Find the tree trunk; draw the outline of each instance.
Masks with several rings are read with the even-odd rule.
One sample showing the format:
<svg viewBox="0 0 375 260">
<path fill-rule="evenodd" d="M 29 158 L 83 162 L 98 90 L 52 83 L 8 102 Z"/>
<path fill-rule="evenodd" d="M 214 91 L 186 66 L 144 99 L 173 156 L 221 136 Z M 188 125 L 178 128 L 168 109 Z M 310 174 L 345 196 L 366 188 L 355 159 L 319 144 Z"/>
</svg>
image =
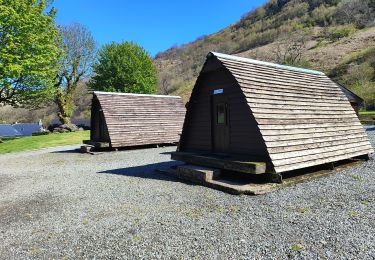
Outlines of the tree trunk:
<svg viewBox="0 0 375 260">
<path fill-rule="evenodd" d="M 58 114 L 57 112 L 58 117 L 62 124 L 71 124 L 71 117 L 74 111 L 74 104 L 73 97 L 72 93 L 66 93 L 62 90 L 61 89 L 56 97 L 55 102 L 57 104 L 58 108 Z"/>
<path fill-rule="evenodd" d="M 63 124 L 67 124 L 67 125 L 71 124 L 71 118 L 59 112 L 58 113 L 58 117 L 61 123 Z"/>
</svg>

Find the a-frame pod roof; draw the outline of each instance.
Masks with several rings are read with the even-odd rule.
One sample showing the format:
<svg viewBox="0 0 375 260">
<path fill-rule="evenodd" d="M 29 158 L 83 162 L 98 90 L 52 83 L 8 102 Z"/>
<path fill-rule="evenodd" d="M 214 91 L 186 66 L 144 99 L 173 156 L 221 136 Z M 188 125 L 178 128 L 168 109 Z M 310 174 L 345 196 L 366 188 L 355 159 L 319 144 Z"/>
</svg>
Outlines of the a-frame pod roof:
<svg viewBox="0 0 375 260">
<path fill-rule="evenodd" d="M 228 70 L 238 83 L 245 96 L 249 107 L 256 121 L 275 170 L 278 173 L 333 162 L 367 154 L 374 152 L 363 127 L 351 105 L 341 88 L 322 72 L 286 66 L 229 55 L 211 52 L 206 60 L 216 59 Z M 203 71 L 210 70 L 216 68 L 203 68 Z"/>
<path fill-rule="evenodd" d="M 181 133 L 184 118 L 186 110 L 181 98 L 177 96 L 154 95 L 142 94 L 119 93 L 103 92 L 95 91 L 94 95 L 97 99 L 104 115 L 106 127 L 107 127 L 111 145 L 113 147 L 122 147 L 142 145 L 170 143 L 175 143 L 179 141 L 179 137 Z"/>
</svg>

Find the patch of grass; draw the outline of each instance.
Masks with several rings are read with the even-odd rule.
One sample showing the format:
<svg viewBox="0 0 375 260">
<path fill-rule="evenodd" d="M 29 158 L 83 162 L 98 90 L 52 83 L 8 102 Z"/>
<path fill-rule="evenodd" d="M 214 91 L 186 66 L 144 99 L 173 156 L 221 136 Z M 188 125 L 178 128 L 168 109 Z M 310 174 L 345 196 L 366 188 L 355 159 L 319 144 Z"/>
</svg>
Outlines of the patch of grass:
<svg viewBox="0 0 375 260">
<path fill-rule="evenodd" d="M 142 240 L 142 237 L 139 235 L 135 235 L 131 238 L 135 241 L 138 242 Z"/>
<path fill-rule="evenodd" d="M 303 248 L 303 246 L 299 244 L 295 244 L 297 245 L 292 245 L 291 248 L 292 251 L 297 251 L 298 252 L 302 250 Z"/>
<path fill-rule="evenodd" d="M 359 115 L 366 115 L 375 116 L 375 111 L 359 111 Z"/>
<path fill-rule="evenodd" d="M 358 217 L 359 215 L 360 214 L 356 211 L 349 211 L 348 214 L 349 217 L 354 218 Z"/>
<path fill-rule="evenodd" d="M 375 55 L 375 47 L 367 47 L 369 48 L 361 49 L 362 50 L 352 52 L 346 55 L 338 65 L 336 68 L 336 70 L 340 71 L 345 70 L 350 63 L 355 62 L 359 63 L 363 62 L 374 55 Z"/>
<path fill-rule="evenodd" d="M 316 45 L 313 49 L 316 49 L 326 47 L 329 43 L 329 41 L 325 39 L 320 39 Z"/>
<path fill-rule="evenodd" d="M 298 208 L 297 207 L 296 212 L 303 214 L 307 213 L 311 210 L 309 208 L 305 208 L 301 207 L 302 208 Z"/>
<path fill-rule="evenodd" d="M 359 111 L 359 119 L 362 121 L 368 121 L 370 122 L 374 120 L 375 118 L 375 111 Z"/>
<path fill-rule="evenodd" d="M 42 131 L 40 132 L 36 132 L 32 133 L 32 137 L 33 136 L 48 135 L 52 133 L 48 131 Z"/>
<path fill-rule="evenodd" d="M 353 180 L 358 181 L 362 181 L 362 177 L 358 175 L 352 175 Z"/>
<path fill-rule="evenodd" d="M 87 219 L 83 219 L 82 224 L 85 225 L 89 224 L 89 220 Z"/>
<path fill-rule="evenodd" d="M 124 203 L 123 205 L 122 203 L 122 209 L 130 209 L 132 205 L 128 203 Z"/>
<path fill-rule="evenodd" d="M 80 144 L 84 140 L 90 139 L 90 131 L 76 131 L 78 132 L 62 133 L 55 133 L 47 135 L 35 136 L 24 137 L 15 139 L 4 139 L 2 144 L 0 142 L 0 154 L 15 152 L 30 150 L 52 147 L 62 146 L 67 145 Z"/>
<path fill-rule="evenodd" d="M 367 59 L 369 57 L 370 57 L 375 54 L 375 47 L 373 46 L 371 47 L 370 47 L 353 52 L 349 54 L 343 59 L 342 63 L 349 63 L 355 61 Z"/>
<path fill-rule="evenodd" d="M 191 218 L 199 218 L 203 216 L 203 214 L 201 210 L 199 209 L 194 208 L 192 209 L 191 209 L 185 212 L 186 216 L 187 216 Z"/>
<path fill-rule="evenodd" d="M 361 204 L 367 206 L 369 205 L 369 201 L 367 200 L 363 200 L 362 199 Z"/>
<path fill-rule="evenodd" d="M 345 56 L 337 66 L 331 71 L 329 75 L 332 77 L 336 77 L 345 75 L 347 72 L 349 65 L 352 63 L 360 64 L 371 60 L 372 56 L 373 58 L 375 54 L 375 47 L 372 46 L 367 48 L 352 52 L 351 52 Z"/>
<path fill-rule="evenodd" d="M 30 247 L 29 253 L 30 251 L 30 255 L 34 255 L 34 256 L 41 253 L 41 249 L 38 247 L 32 247 L 31 249 Z"/>
<path fill-rule="evenodd" d="M 207 199 L 213 199 L 214 197 L 212 194 L 206 193 L 205 196 Z"/>
<path fill-rule="evenodd" d="M 239 211 L 240 209 L 240 207 L 238 206 L 231 206 L 229 209 L 230 212 L 234 213 Z"/>
<path fill-rule="evenodd" d="M 334 27 L 332 27 L 328 28 L 327 33 L 327 37 L 332 41 L 337 41 L 343 38 L 348 37 L 352 35 L 356 32 L 356 28 L 351 24 L 346 24 L 348 25 L 341 25 Z"/>
<path fill-rule="evenodd" d="M 223 213 L 225 211 L 225 207 L 223 206 L 219 206 L 218 205 L 217 210 L 219 213 Z"/>
<path fill-rule="evenodd" d="M 176 85 L 176 90 L 171 93 L 173 95 L 181 96 L 184 102 L 190 101 L 189 100 L 194 84 L 194 81 L 189 81 L 187 82 L 181 82 L 175 83 Z"/>
</svg>

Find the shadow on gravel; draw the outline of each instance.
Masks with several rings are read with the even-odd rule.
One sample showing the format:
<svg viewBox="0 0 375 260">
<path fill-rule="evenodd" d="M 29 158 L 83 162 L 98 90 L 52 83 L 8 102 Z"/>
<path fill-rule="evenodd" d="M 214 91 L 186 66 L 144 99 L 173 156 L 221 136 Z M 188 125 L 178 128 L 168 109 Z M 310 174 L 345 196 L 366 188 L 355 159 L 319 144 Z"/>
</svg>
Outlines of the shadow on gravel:
<svg viewBox="0 0 375 260">
<path fill-rule="evenodd" d="M 170 155 L 176 151 L 171 151 L 173 152 L 162 152 L 159 154 L 166 155 Z"/>
<path fill-rule="evenodd" d="M 375 127 L 371 127 L 373 128 L 367 128 L 366 131 L 375 131 Z"/>
<path fill-rule="evenodd" d="M 79 149 L 75 148 L 77 149 L 72 149 L 60 151 L 55 151 L 50 153 L 54 153 L 69 154 L 76 154 L 81 153 Z"/>
<path fill-rule="evenodd" d="M 104 174 L 111 174 L 127 176 L 134 177 L 161 180 L 175 182 L 181 182 L 179 179 L 158 173 L 156 171 L 157 169 L 168 168 L 179 165 L 183 164 L 184 163 L 173 161 L 169 161 L 171 162 L 165 162 L 150 164 L 139 166 L 124 168 L 109 170 L 103 171 L 97 173 Z"/>
</svg>

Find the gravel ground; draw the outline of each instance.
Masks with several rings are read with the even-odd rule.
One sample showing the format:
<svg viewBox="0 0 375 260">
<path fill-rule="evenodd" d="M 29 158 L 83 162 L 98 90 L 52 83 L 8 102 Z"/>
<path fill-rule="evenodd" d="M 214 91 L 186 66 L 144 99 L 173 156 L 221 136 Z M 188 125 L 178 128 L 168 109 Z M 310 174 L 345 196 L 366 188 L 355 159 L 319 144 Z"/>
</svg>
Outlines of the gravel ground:
<svg viewBox="0 0 375 260">
<path fill-rule="evenodd" d="M 285 259 L 375 259 L 375 158 L 355 168 L 344 170 L 336 174 L 260 196 L 235 196 L 204 187 L 184 183 L 170 177 L 154 173 L 153 169 L 173 165 L 168 152 L 173 151 L 175 147 L 115 152 L 95 155 L 81 154 L 70 151 L 51 151 L 5 155 L 0 156 L 0 259 L 72 259 L 83 258 L 112 259 Z M 375 147 L 375 127 L 367 129 L 372 142 Z"/>
</svg>

